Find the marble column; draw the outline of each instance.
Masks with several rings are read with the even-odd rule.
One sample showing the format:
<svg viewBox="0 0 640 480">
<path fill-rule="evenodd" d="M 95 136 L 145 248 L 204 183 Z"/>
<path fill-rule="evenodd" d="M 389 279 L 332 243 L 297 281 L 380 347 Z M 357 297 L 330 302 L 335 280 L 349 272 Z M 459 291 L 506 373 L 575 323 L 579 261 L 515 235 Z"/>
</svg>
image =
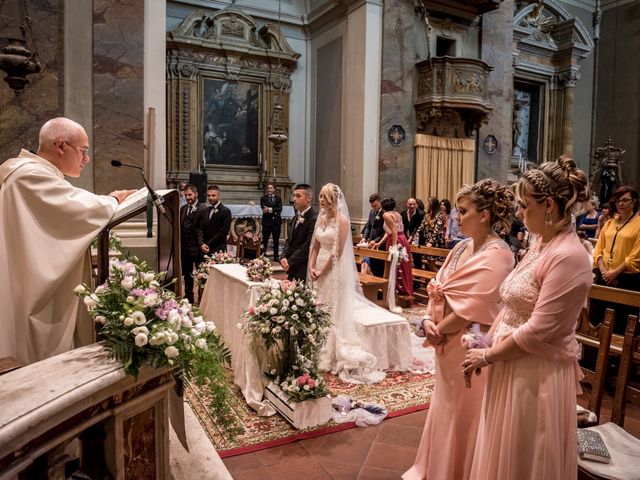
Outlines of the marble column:
<svg viewBox="0 0 640 480">
<path fill-rule="evenodd" d="M 493 67 L 488 80 L 489 100 L 493 109 L 489 116 L 488 124 L 482 126 L 478 133 L 478 149 L 476 171 L 476 180 L 491 177 L 497 180 L 506 181 L 511 166 L 512 136 L 513 60 L 510 53 L 513 49 L 513 0 L 505 0 L 498 9 L 483 15 L 482 20 L 482 40 L 481 59 Z M 492 155 L 485 152 L 482 147 L 483 141 L 489 135 L 493 135 L 497 140 L 498 146 L 496 151 Z"/>
<path fill-rule="evenodd" d="M 378 134 L 379 130 L 382 28 L 382 0 L 368 0 L 357 3 L 348 13 L 343 63 L 344 68 L 343 89 L 341 163 L 341 182 L 349 207 L 352 221 L 358 223 L 364 219 L 369 209 L 368 196 L 378 190 Z"/>
<path fill-rule="evenodd" d="M 142 186 L 139 170 L 111 167 L 110 163 L 113 158 L 143 167 L 144 150 L 144 0 L 93 0 L 93 49 L 94 60 L 93 77 L 94 93 L 93 100 L 94 122 L 94 133 L 95 191 L 102 194 L 117 188 L 138 188 Z"/>
<path fill-rule="evenodd" d="M 378 167 L 380 172 L 379 188 L 382 194 L 393 196 L 400 208 L 412 194 L 415 183 L 414 154 L 413 139 L 416 132 L 415 112 L 413 106 L 414 67 L 416 60 L 416 45 L 418 37 L 422 40 L 424 33 L 413 28 L 416 20 L 413 3 L 402 0 L 390 0 L 384 4 L 380 126 L 379 136 L 380 150 Z M 388 141 L 389 129 L 395 125 L 401 126 L 405 133 L 405 141 L 396 147 Z"/>
<path fill-rule="evenodd" d="M 581 76 L 579 72 L 572 71 L 559 75 L 559 79 L 563 84 L 564 101 L 563 106 L 562 143 L 563 153 L 570 156 L 573 156 L 573 135 L 574 115 L 575 93 L 575 87 Z"/>
</svg>

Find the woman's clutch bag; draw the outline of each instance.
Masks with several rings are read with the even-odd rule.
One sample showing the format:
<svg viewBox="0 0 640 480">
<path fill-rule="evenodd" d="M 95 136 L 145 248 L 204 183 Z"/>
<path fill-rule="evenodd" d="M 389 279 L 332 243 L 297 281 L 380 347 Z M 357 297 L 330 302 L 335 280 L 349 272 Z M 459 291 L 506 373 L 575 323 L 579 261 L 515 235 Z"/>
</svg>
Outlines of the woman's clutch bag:
<svg viewBox="0 0 640 480">
<path fill-rule="evenodd" d="M 584 429 L 578 429 L 577 433 L 578 443 L 578 452 L 581 459 L 594 461 L 609 464 L 611 461 L 611 456 L 600 434 L 594 430 Z"/>
</svg>

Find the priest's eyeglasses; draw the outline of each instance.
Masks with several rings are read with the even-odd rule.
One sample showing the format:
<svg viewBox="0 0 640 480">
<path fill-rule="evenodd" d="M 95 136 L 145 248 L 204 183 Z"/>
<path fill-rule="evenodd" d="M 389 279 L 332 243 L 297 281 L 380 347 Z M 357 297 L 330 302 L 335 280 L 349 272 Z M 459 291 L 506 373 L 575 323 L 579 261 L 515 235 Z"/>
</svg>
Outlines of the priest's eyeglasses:
<svg viewBox="0 0 640 480">
<path fill-rule="evenodd" d="M 83 158 L 88 156 L 89 147 L 86 147 L 84 148 L 76 146 L 67 141 L 65 141 L 63 142 L 75 149 L 81 153 L 82 153 Z"/>
</svg>

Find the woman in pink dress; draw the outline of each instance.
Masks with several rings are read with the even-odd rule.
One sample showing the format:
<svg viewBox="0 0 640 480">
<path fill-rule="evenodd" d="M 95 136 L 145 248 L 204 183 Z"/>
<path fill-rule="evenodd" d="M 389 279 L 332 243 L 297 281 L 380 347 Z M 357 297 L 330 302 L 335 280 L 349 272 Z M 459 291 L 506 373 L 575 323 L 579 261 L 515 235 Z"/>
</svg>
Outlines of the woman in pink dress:
<svg viewBox="0 0 640 480">
<path fill-rule="evenodd" d="M 578 348 L 574 335 L 575 325 L 592 283 L 590 264 L 578 237 L 571 229 L 572 207 L 589 199 L 586 177 L 570 158 L 562 156 L 558 161 L 543 163 L 540 168 L 526 172 L 516 185 L 516 194 L 526 227 L 537 237 L 530 250 L 501 286 L 500 293 L 504 306 L 494 327 L 491 348 L 469 350 L 462 365 L 463 371 L 467 373 L 490 364 L 471 474 L 472 479 L 526 480 L 531 479 L 575 480 L 577 473 L 576 436 L 576 394 L 580 372 L 577 361 Z"/>
<path fill-rule="evenodd" d="M 436 384 L 415 464 L 401 477 L 406 480 L 464 480 L 469 478 L 485 381 L 484 375 L 473 376 L 470 387 L 465 386 L 465 381 L 460 374 L 460 365 L 466 352 L 461 343 L 461 336 L 468 331 L 472 322 L 479 324 L 486 332 L 500 310 L 498 288 L 515 264 L 509 246 L 495 233 L 508 231 L 513 213 L 513 194 L 507 188 L 492 180 L 484 180 L 472 186 L 464 186 L 457 195 L 457 219 L 461 231 L 468 237 L 454 247 L 428 288 L 429 295 L 428 314 L 423 323 L 429 342 L 436 347 Z"/>
<path fill-rule="evenodd" d="M 404 228 L 401 215 L 395 210 L 396 206 L 395 200 L 390 197 L 386 197 L 381 200 L 381 205 L 383 212 L 384 227 L 385 234 L 378 243 L 374 244 L 376 248 L 386 242 L 386 248 L 388 252 L 392 246 L 404 247 L 404 252 L 398 260 L 399 268 L 398 266 L 396 281 L 396 290 L 399 294 L 409 296 L 412 304 L 413 294 L 412 263 L 409 244 L 404 234 Z"/>
</svg>

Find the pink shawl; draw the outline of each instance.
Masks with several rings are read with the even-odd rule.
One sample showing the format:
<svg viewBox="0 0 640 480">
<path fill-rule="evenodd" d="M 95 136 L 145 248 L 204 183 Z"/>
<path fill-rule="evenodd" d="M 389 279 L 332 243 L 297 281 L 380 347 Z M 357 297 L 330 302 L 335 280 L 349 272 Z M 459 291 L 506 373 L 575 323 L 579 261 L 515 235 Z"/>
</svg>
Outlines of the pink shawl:
<svg viewBox="0 0 640 480">
<path fill-rule="evenodd" d="M 470 258 L 447 277 L 444 273 L 454 256 L 458 254 L 458 250 L 464 249 L 470 240 L 460 243 L 451 251 L 436 276 L 428 285 L 429 302 L 426 312 L 431 315 L 435 323 L 442 321 L 445 314 L 445 304 L 447 303 L 456 315 L 470 322 L 476 322 L 484 324 L 492 324 L 500 310 L 499 288 L 502 282 L 514 267 L 514 257 L 509 248 L 502 242 L 493 242 L 474 256 Z"/>
<path fill-rule="evenodd" d="M 528 352 L 551 360 L 576 362 L 578 345 L 575 339 L 575 327 L 593 281 L 590 262 L 578 237 L 571 229 L 557 235 L 541 253 L 534 270 L 534 279 L 540 287 L 539 295 L 533 311 L 528 321 L 513 332 L 513 339 L 519 347 Z"/>
</svg>

